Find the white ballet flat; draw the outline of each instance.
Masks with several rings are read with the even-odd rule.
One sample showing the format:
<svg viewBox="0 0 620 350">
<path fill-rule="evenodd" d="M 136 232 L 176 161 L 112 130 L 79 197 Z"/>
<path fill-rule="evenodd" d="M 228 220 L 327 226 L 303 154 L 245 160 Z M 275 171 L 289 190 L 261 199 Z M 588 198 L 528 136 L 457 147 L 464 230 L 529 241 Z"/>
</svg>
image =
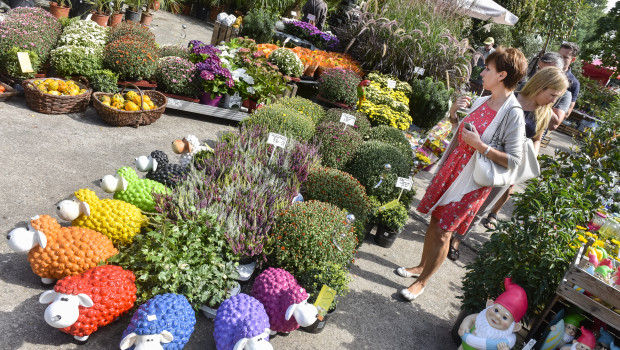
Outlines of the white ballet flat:
<svg viewBox="0 0 620 350">
<path fill-rule="evenodd" d="M 400 290 L 400 292 L 399 292 L 406 300 L 411 301 L 415 300 L 418 297 L 424 292 L 424 287 L 418 294 L 414 294 L 408 291 L 409 290 L 405 288 L 405 289 Z"/>
<path fill-rule="evenodd" d="M 408 272 L 405 267 L 399 267 L 396 271 L 397 274 L 402 277 L 406 277 L 407 278 L 412 277 L 416 278 L 420 276 L 420 274 L 412 273 Z"/>
</svg>

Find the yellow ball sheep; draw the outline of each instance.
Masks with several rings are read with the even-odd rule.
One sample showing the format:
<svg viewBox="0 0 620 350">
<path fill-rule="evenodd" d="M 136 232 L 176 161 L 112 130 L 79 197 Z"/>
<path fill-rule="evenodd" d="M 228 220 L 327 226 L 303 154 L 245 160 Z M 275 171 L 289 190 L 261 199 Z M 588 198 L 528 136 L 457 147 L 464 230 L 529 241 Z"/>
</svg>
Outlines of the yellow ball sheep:
<svg viewBox="0 0 620 350">
<path fill-rule="evenodd" d="M 131 243 L 134 236 L 140 232 L 141 228 L 147 225 L 146 217 L 142 213 L 139 208 L 123 201 L 112 199 L 99 199 L 94 191 L 87 189 L 80 189 L 74 193 L 76 198 L 72 200 L 64 200 L 59 203 L 57 207 L 57 212 L 60 218 L 68 221 L 72 221 L 72 225 L 82 227 L 89 228 L 102 233 L 111 239 L 115 245 L 126 245 Z"/>
</svg>

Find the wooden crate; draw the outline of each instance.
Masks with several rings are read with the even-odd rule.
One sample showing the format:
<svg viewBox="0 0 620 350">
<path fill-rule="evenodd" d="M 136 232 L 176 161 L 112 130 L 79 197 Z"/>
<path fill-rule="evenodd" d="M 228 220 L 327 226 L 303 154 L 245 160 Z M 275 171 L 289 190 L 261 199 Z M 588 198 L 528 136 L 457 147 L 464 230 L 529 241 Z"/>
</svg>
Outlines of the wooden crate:
<svg viewBox="0 0 620 350">
<path fill-rule="evenodd" d="M 568 125 L 560 124 L 556 130 L 557 131 L 569 136 L 580 138 L 582 137 L 582 133 L 577 129 Z"/>
<path fill-rule="evenodd" d="M 226 26 L 218 22 L 215 22 L 211 39 L 211 45 L 219 45 L 222 41 L 227 42 L 232 38 L 238 36 L 239 30 L 238 28 L 234 28 L 231 26 Z"/>
</svg>

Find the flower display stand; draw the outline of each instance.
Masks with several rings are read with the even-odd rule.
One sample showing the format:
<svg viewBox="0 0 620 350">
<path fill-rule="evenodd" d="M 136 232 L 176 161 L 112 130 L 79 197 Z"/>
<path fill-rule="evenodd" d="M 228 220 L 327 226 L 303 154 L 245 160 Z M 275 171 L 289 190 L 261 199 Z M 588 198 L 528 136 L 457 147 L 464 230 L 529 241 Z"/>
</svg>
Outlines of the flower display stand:
<svg viewBox="0 0 620 350">
<path fill-rule="evenodd" d="M 275 37 L 279 40 L 283 42 L 282 46 L 284 47 L 285 42 L 290 42 L 298 46 L 310 49 L 311 50 L 317 50 L 317 49 L 313 44 L 306 40 L 298 38 L 298 37 L 278 31 L 275 31 Z"/>
<path fill-rule="evenodd" d="M 249 117 L 248 113 L 235 110 L 216 107 L 211 106 L 176 98 L 168 98 L 167 108 L 173 109 L 220 118 L 237 121 L 241 121 Z"/>
<path fill-rule="evenodd" d="M 218 45 L 222 42 L 228 42 L 232 38 L 238 36 L 239 32 L 238 28 L 234 28 L 231 26 L 227 26 L 218 22 L 215 22 L 211 38 L 211 45 Z"/>
<path fill-rule="evenodd" d="M 561 283 L 556 290 L 556 294 L 551 301 L 533 324 L 531 329 L 526 339 L 526 342 L 532 339 L 538 339 L 543 330 L 549 315 L 553 310 L 557 303 L 563 301 L 577 306 L 586 312 L 599 319 L 617 330 L 620 330 L 620 315 L 603 303 L 610 305 L 616 309 L 620 309 L 620 290 L 616 289 L 591 275 L 584 270 L 581 266 L 586 260 L 585 253 L 593 242 L 593 240 L 591 240 L 579 249 L 572 262 L 568 268 Z M 601 302 L 595 300 L 577 291 L 574 286 L 580 286 L 593 295 L 598 297 Z"/>
</svg>

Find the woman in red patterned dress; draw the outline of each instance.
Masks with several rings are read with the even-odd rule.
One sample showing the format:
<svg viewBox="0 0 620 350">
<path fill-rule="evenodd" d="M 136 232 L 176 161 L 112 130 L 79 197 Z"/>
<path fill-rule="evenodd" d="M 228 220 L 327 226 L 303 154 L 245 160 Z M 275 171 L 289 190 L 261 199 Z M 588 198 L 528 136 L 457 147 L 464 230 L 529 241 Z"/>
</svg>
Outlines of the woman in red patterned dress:
<svg viewBox="0 0 620 350">
<path fill-rule="evenodd" d="M 452 140 L 440 162 L 440 167 L 418 207 L 418 211 L 425 214 L 431 213 L 431 220 L 426 233 L 421 261 L 417 266 L 409 268 L 402 267 L 397 270 L 397 274 L 403 277 L 418 277 L 416 281 L 407 288 L 401 290 L 400 294 L 406 299 L 410 301 L 422 294 L 430 278 L 438 269 L 448 254 L 450 238 L 455 231 L 459 234 L 464 234 L 479 208 L 484 202 L 492 187 L 483 187 L 473 182 L 474 152 L 478 152 L 499 165 L 513 169 L 520 164 L 525 136 L 525 124 L 522 110 L 513 92 L 518 83 L 526 74 L 527 60 L 518 49 L 511 48 L 505 49 L 499 48 L 487 57 L 485 70 L 481 73 L 484 89 L 491 91 L 491 97 L 480 97 L 471 107 L 471 113 L 460 123 Z M 471 97 L 460 96 L 450 109 L 450 119 L 457 119 L 456 112 L 461 107 L 470 107 Z M 470 131 L 464 126 L 472 126 Z"/>
</svg>

